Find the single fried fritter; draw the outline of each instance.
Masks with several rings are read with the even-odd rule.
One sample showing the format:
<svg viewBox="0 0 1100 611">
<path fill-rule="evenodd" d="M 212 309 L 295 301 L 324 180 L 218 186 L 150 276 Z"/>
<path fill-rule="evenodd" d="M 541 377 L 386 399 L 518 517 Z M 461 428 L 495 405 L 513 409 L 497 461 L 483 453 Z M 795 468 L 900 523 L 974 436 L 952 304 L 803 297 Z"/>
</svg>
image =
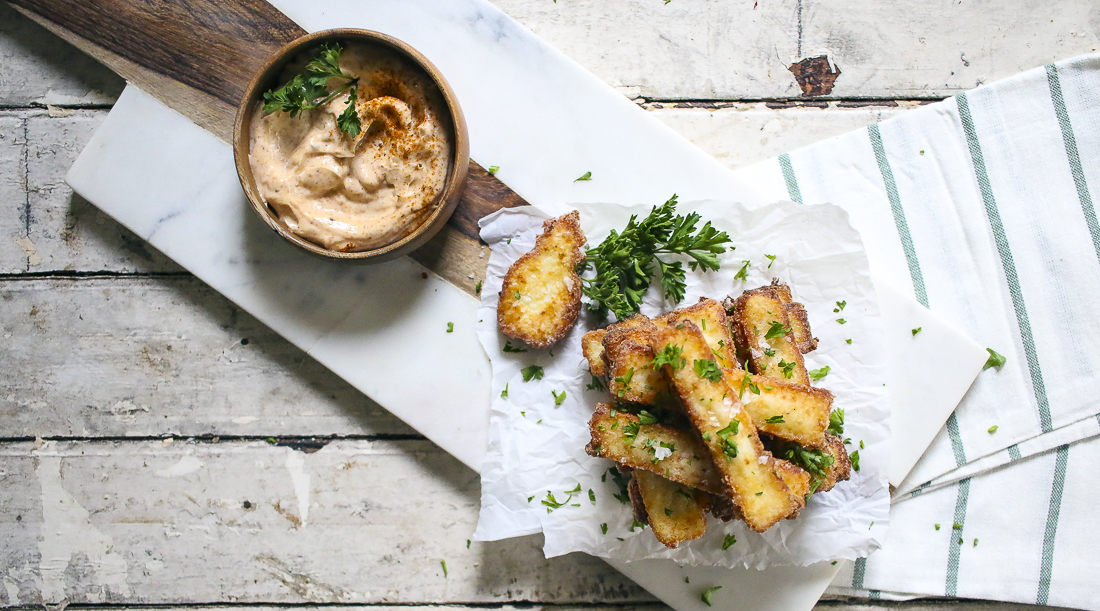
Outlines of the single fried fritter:
<svg viewBox="0 0 1100 611">
<path fill-rule="evenodd" d="M 771 286 L 744 292 L 735 302 L 733 331 L 740 358 L 751 364 L 755 373 L 769 377 L 786 379 L 799 384 L 810 385 L 802 354 L 794 339 L 789 315 L 782 301 L 775 297 Z"/>
<path fill-rule="evenodd" d="M 700 330 L 690 320 L 658 331 L 654 339 L 654 353 L 660 353 L 668 347 L 678 347 L 686 365 L 677 367 L 671 364 L 662 365 L 693 424 L 708 448 L 725 487 L 750 527 L 757 532 L 763 532 L 781 520 L 802 509 L 804 499 L 794 494 L 776 471 L 773 457 L 764 450 L 749 416 L 744 412 L 733 391 L 722 375 L 715 378 L 698 373 L 701 369 L 693 364 L 699 361 L 715 361 L 714 354 L 707 345 Z"/>
<path fill-rule="evenodd" d="M 718 476 L 709 452 L 693 431 L 681 430 L 660 424 L 642 425 L 638 416 L 617 410 L 613 413 L 610 405 L 599 403 L 590 421 L 591 441 L 586 448 L 587 454 L 611 459 L 624 466 L 640 470 L 647 470 L 672 481 L 719 495 L 726 493 Z M 663 457 L 667 450 L 668 455 L 662 458 L 656 458 L 659 450 Z"/>
<path fill-rule="evenodd" d="M 796 465 L 785 460 L 775 458 L 773 464 L 777 474 L 781 477 L 793 494 L 803 498 L 810 493 L 811 478 L 809 473 Z M 725 522 L 744 519 L 731 498 L 717 495 L 710 495 L 708 508 L 713 516 Z M 799 514 L 795 512 L 786 519 L 794 519 Z"/>
<path fill-rule="evenodd" d="M 582 248 L 586 240 L 579 224 L 579 213 L 575 211 L 555 219 L 547 220 L 533 250 L 525 254 L 512 264 L 504 278 L 498 306 L 498 326 L 503 334 L 522 341 L 535 348 L 547 348 L 559 341 L 575 323 L 581 308 L 581 281 L 575 268 L 586 259 Z"/>
<path fill-rule="evenodd" d="M 643 470 L 635 470 L 632 475 L 631 500 L 637 494 L 642 502 L 646 518 L 656 538 L 667 547 L 675 549 L 680 542 L 700 538 L 706 531 L 706 495 Z"/>
<path fill-rule="evenodd" d="M 739 369 L 725 369 L 727 379 L 735 391 L 745 410 L 752 418 L 754 426 L 761 432 L 808 447 L 818 448 L 824 446 L 833 399 L 832 393 L 827 390 L 790 382 L 781 377 L 753 375 Z"/>
<path fill-rule="evenodd" d="M 657 329 L 656 325 L 642 314 L 636 314 L 625 321 L 609 327 L 603 339 L 604 357 L 608 364 L 609 389 L 612 395 L 621 401 L 646 404 L 657 404 L 660 398 L 668 393 L 668 383 L 662 373 L 652 368 L 653 353 L 651 343 L 652 336 Z"/>
</svg>

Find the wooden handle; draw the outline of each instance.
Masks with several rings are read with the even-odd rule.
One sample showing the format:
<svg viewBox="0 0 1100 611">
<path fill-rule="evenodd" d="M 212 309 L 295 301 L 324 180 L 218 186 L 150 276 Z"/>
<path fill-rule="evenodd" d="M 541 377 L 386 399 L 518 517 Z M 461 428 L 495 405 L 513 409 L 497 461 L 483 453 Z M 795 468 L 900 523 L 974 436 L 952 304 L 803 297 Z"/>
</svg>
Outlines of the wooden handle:
<svg viewBox="0 0 1100 611">
<path fill-rule="evenodd" d="M 132 83 L 229 143 L 236 107 L 254 73 L 287 42 L 307 33 L 273 6 L 260 0 L 9 0 L 19 10 L 95 58 Z M 471 162 L 465 193 L 448 223 L 436 237 L 410 255 L 430 270 L 474 296 L 477 283 L 484 278 L 488 257 L 481 249 L 477 221 L 498 209 L 528 204 L 523 199 L 478 164 Z"/>
</svg>

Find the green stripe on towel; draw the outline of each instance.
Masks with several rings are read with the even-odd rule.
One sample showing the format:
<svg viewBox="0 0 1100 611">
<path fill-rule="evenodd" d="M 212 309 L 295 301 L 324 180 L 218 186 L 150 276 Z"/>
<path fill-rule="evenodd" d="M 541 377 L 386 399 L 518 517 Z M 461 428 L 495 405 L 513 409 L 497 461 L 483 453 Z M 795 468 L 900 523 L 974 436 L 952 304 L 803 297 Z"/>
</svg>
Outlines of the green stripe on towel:
<svg viewBox="0 0 1100 611">
<path fill-rule="evenodd" d="M 1061 129 L 1068 160 L 1082 210 L 1091 235 L 1096 255 L 1100 260 L 1100 228 L 1082 166 L 1072 126 L 1065 104 L 1057 70 L 1055 64 L 1050 64 L 1045 67 L 1052 100 L 1057 118 Z"/>
<path fill-rule="evenodd" d="M 864 583 L 867 559 L 866 557 L 862 557 L 856 559 L 853 571 L 852 587 L 856 589 L 864 589 Z"/>
<path fill-rule="evenodd" d="M 954 524 L 958 525 L 958 528 L 952 528 L 949 544 L 949 553 L 945 591 L 945 596 L 958 596 L 958 576 L 963 528 L 965 523 L 971 477 L 960 480 L 954 515 Z"/>
<path fill-rule="evenodd" d="M 1046 433 L 1052 431 L 1052 424 L 1049 404 L 1028 315 L 1010 246 L 988 176 L 981 147 L 965 93 L 961 93 L 956 96 L 960 116 L 970 151 L 977 181 L 979 185 L 990 225 L 995 239 L 1014 308 L 1030 374 L 1034 394 L 1037 401 L 1042 432 Z"/>
<path fill-rule="evenodd" d="M 1008 454 L 1011 461 L 1016 461 L 1021 458 L 1021 454 L 1018 447 L 1018 444 L 1013 444 L 1007 448 Z"/>
<path fill-rule="evenodd" d="M 872 124 L 867 128 L 874 153 L 883 180 L 895 223 L 907 262 L 916 297 L 921 304 L 928 308 L 928 299 L 923 277 L 903 207 L 901 203 L 893 173 L 885 152 L 878 124 Z"/>
<path fill-rule="evenodd" d="M 798 203 L 803 203 L 801 192 L 795 175 L 789 154 L 784 153 L 779 156 L 779 162 L 786 185 L 790 199 Z"/>
<path fill-rule="evenodd" d="M 1040 574 L 1036 604 L 1041 605 L 1048 605 L 1053 564 L 1054 547 L 1065 481 L 1069 450 L 1069 445 L 1062 445 L 1057 448 L 1055 468 L 1051 495 L 1043 543 Z"/>
</svg>

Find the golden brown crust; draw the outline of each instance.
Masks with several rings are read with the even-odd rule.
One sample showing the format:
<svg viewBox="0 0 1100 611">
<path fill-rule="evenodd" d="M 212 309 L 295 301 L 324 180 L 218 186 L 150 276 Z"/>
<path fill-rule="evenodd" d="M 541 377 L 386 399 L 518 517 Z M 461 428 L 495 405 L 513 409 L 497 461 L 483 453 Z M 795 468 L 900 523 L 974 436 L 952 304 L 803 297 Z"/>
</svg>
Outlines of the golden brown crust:
<svg viewBox="0 0 1100 611">
<path fill-rule="evenodd" d="M 682 430 L 660 424 L 641 425 L 638 416 L 617 410 L 612 415 L 612 406 L 600 402 L 596 407 L 589 424 L 591 441 L 586 448 L 588 455 L 608 458 L 625 467 L 649 471 L 680 484 L 718 494 L 725 494 L 724 489 L 708 451 L 693 431 Z M 663 445 L 671 450 L 669 456 L 662 459 L 656 459 L 656 450 Z"/>
<path fill-rule="evenodd" d="M 800 510 L 805 500 L 793 494 L 775 469 L 773 457 L 763 447 L 750 418 L 744 411 L 724 376 L 713 379 L 700 375 L 692 364 L 696 361 L 715 360 L 700 330 L 689 320 L 659 331 L 654 338 L 654 351 L 659 352 L 670 346 L 679 347 L 685 365 L 681 367 L 663 366 L 691 421 L 709 451 L 729 495 L 735 502 L 750 528 L 762 533 L 779 521 Z"/>
<path fill-rule="evenodd" d="M 849 455 L 841 438 L 833 435 L 827 435 L 822 451 L 826 454 L 833 457 L 835 463 L 826 469 L 824 478 L 815 491 L 815 493 L 825 492 L 832 489 L 836 484 L 842 481 L 847 481 L 850 477 L 852 466 Z"/>
<path fill-rule="evenodd" d="M 559 341 L 573 327 L 581 308 L 581 281 L 575 267 L 584 261 L 585 256 L 582 248 L 586 240 L 579 224 L 579 213 L 574 211 L 556 219 L 547 220 L 533 250 L 525 254 L 512 264 L 504 278 L 498 306 L 498 325 L 501 332 L 507 336 L 520 340 L 535 348 L 547 348 Z"/>
<path fill-rule="evenodd" d="M 582 339 L 582 352 L 589 365 L 590 372 L 594 375 L 600 377 L 607 375 L 608 370 L 608 366 L 605 355 L 602 341 L 607 333 L 607 329 L 598 329 L 589 332 L 584 335 Z"/>
<path fill-rule="evenodd" d="M 733 328 L 739 358 L 751 364 L 754 372 L 767 377 L 787 380 L 809 386 L 809 379 L 801 351 L 795 344 L 788 314 L 782 302 L 775 297 L 775 286 L 769 286 L 744 292 L 736 301 Z"/>
<path fill-rule="evenodd" d="M 697 539 L 705 533 L 706 523 L 706 501 L 705 494 L 677 484 L 647 471 L 639 471 L 633 473 L 630 491 L 633 502 L 635 488 L 648 522 L 656 538 L 667 547 L 676 548 L 678 544 L 684 541 Z M 639 509 L 635 507 L 636 517 Z"/>
<path fill-rule="evenodd" d="M 736 348 L 730 331 L 729 322 L 725 309 L 717 300 L 702 297 L 699 302 L 693 305 L 675 310 L 660 317 L 667 324 L 675 324 L 683 320 L 690 320 L 700 329 L 708 345 L 715 354 L 719 366 L 726 367 L 737 367 Z"/>
<path fill-rule="evenodd" d="M 834 396 L 828 390 L 790 382 L 784 379 L 747 374 L 744 370 L 725 368 L 724 372 L 746 411 L 752 419 L 754 425 L 760 432 L 788 441 L 794 441 L 806 447 L 819 448 L 824 445 Z"/>
<path fill-rule="evenodd" d="M 792 330 L 791 335 L 798 350 L 804 354 L 811 352 L 816 349 L 818 342 L 817 338 L 812 337 L 809 324 L 807 312 L 802 304 L 797 302 L 783 304 Z"/>
<path fill-rule="evenodd" d="M 661 396 L 668 394 L 668 383 L 662 373 L 652 368 L 653 354 L 651 338 L 658 327 L 644 315 L 637 314 L 624 321 L 608 327 L 607 332 L 603 339 L 604 356 L 608 364 L 608 384 L 611 395 L 621 401 L 646 404 L 656 404 Z"/>
</svg>

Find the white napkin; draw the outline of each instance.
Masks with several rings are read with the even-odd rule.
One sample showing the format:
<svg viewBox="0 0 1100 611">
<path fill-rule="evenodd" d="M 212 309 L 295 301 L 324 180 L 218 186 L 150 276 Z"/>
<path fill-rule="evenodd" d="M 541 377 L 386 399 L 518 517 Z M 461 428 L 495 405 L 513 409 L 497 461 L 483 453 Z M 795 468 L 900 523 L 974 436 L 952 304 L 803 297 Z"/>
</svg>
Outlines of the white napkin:
<svg viewBox="0 0 1100 611">
<path fill-rule="evenodd" d="M 1100 180 L 1100 55 L 1091 55 L 1036 69 L 741 171 L 739 175 L 771 195 L 811 203 L 827 200 L 847 209 L 863 235 L 874 270 L 1008 359 L 1003 368 L 983 373 L 895 496 L 890 537 L 884 549 L 833 582 L 861 592 L 962 596 L 1099 609 L 1094 563 L 1100 536 L 1088 520 L 1094 508 L 1087 498 L 1098 482 L 1092 466 L 1100 452 L 1097 394 L 1100 389 L 1100 310 L 1094 305 L 1100 280 L 1100 234 L 1094 204 Z M 930 385 L 935 383 L 935 362 L 927 364 Z"/>
<path fill-rule="evenodd" d="M 805 304 L 820 348 L 806 355 L 808 369 L 830 366 L 830 372 L 816 384 L 834 392 L 836 408 L 845 410 L 845 437 L 852 439 L 848 452 L 859 452 L 861 469 L 829 492 L 813 496 L 796 521 L 784 521 L 762 534 L 753 533 L 741 522 L 726 524 L 711 519 L 705 536 L 670 551 L 648 532 L 633 528 L 631 508 L 613 497 L 619 487 L 605 474 L 613 462 L 588 456 L 583 449 L 590 439 L 588 421 L 597 402 L 610 400 L 607 390 L 586 388 L 592 378 L 579 348 L 582 334 L 601 325 L 584 315 L 568 335 L 550 350 L 530 350 L 521 342 L 504 337 L 497 329 L 496 309 L 503 276 L 512 262 L 531 249 L 547 215 L 532 208 L 503 210 L 481 220 L 481 236 L 493 248 L 479 310 L 478 336 L 493 366 L 493 408 L 488 451 L 482 472 L 482 508 L 475 540 L 491 540 L 543 531 L 547 557 L 578 551 L 625 562 L 664 557 L 683 565 L 763 568 L 778 565 L 808 565 L 819 562 L 863 557 L 879 547 L 888 523 L 889 500 L 886 479 L 890 441 L 884 341 L 879 306 L 860 239 L 842 210 L 832 205 L 805 206 L 787 201 L 751 208 L 729 202 L 681 202 L 677 213 L 696 212 L 732 237 L 735 248 L 720 256 L 722 268 L 715 272 L 688 272 L 684 305 L 706 296 L 720 299 L 780 278 L 789 283 L 796 298 Z M 643 218 L 651 207 L 580 203 L 581 223 L 591 244 L 598 244 L 613 229 L 622 229 L 631 213 Z M 647 295 L 641 311 L 651 317 L 676 306 L 665 302 L 656 284 Z M 545 377 L 525 381 L 520 369 L 533 365 L 542 366 Z M 727 550 L 722 546 L 727 533 L 738 542 Z M 734 277 L 747 261 L 748 280 Z M 564 504 L 555 508 L 544 506 L 543 499 Z M 839 301 L 844 303 L 842 314 L 835 313 Z"/>
</svg>

